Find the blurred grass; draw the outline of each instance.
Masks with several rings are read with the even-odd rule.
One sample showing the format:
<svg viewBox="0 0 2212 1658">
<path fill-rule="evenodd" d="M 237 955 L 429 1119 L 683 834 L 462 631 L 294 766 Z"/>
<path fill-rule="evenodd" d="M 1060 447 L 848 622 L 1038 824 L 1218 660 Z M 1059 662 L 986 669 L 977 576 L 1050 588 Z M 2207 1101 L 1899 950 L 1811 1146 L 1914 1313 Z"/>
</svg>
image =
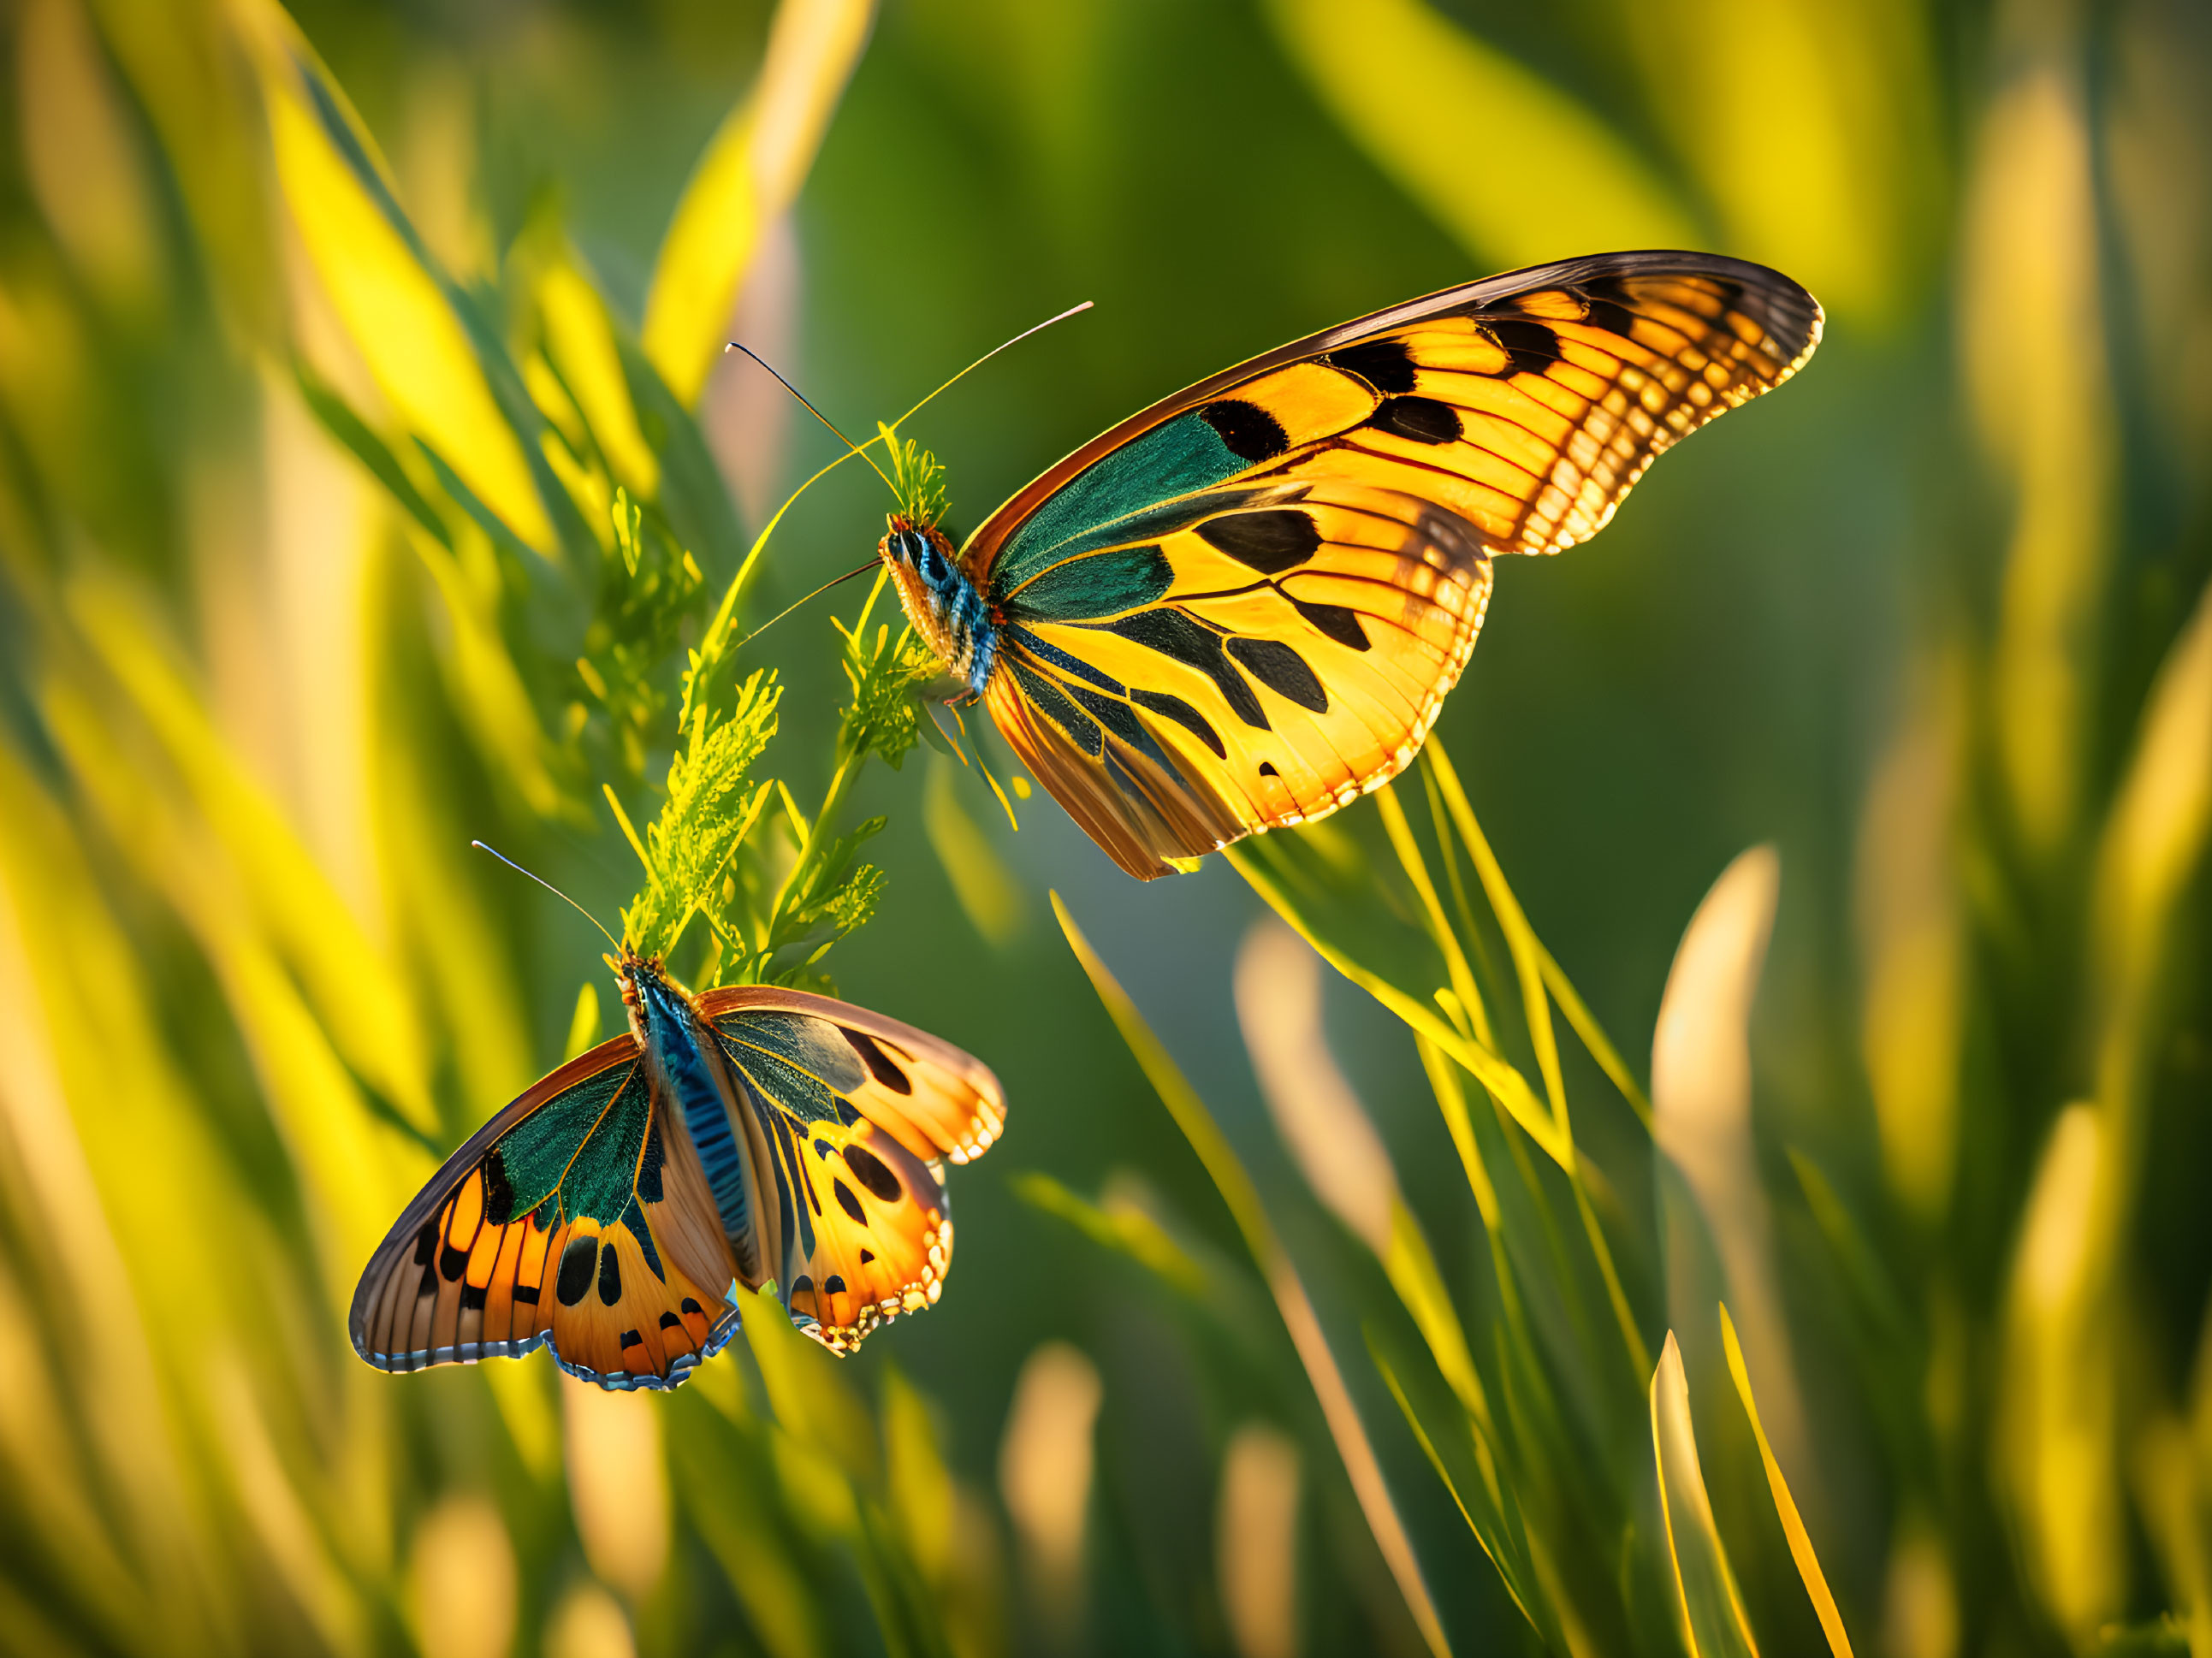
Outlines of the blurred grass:
<svg viewBox="0 0 2212 1658">
<path fill-rule="evenodd" d="M 2212 30 L 2186 3 L 1389 3 L 927 1 L 434 10 L 336 0 L 21 0 L 0 30 L 0 1649 L 33 1653 L 1340 1651 L 2212 1653 L 2212 1246 L 2204 842 L 2212 822 L 2212 568 L 2203 461 L 2212 440 Z M 1135 890 L 1036 799 L 1018 837 L 964 769 L 860 770 L 837 721 L 890 635 L 802 614 L 708 677 L 718 720 L 754 668 L 776 670 L 787 785 L 732 913 L 763 924 L 761 971 L 805 971 L 827 939 L 792 870 L 851 858 L 836 820 L 886 816 L 871 933 L 837 959 L 847 993 L 981 1053 L 1009 1083 L 1016 1140 L 961 1179 L 963 1266 L 943 1304 L 840 1367 L 772 1316 L 672 1399 L 601 1399 L 526 1363 L 390 1382 L 352 1360 L 338 1327 L 358 1264 L 436 1155 L 600 1023 L 589 932 L 465 852 L 493 839 L 609 914 L 636 884 L 597 785 L 642 824 L 659 808 L 688 651 L 799 596 L 875 539 L 881 503 L 839 477 L 807 495 L 749 567 L 762 513 L 820 440 L 715 354 L 739 330 L 837 416 L 896 407 L 997 339 L 1082 297 L 1102 302 L 931 407 L 925 440 L 951 460 L 957 522 L 1145 399 L 1279 339 L 1509 262 L 1674 239 L 1774 262 L 1821 295 L 1832 325 L 1814 372 L 1660 466 L 1606 537 L 1565 562 L 1504 572 L 1488 636 L 1419 770 L 1334 820 L 1238 847 L 1222 872 Z"/>
</svg>

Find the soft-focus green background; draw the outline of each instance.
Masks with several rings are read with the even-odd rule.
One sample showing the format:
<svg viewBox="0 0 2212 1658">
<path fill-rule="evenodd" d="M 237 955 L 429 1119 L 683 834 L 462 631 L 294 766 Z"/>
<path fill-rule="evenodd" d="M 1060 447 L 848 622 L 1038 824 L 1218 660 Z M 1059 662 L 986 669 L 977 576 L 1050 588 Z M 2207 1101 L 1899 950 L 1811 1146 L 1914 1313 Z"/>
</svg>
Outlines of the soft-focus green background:
<svg viewBox="0 0 2212 1658">
<path fill-rule="evenodd" d="M 907 428 L 949 466 L 956 531 L 1093 431 L 1218 367 L 1345 318 L 1501 267 L 1616 246 L 1704 246 L 1777 264 L 1828 310 L 1828 331 L 1801 380 L 1667 457 L 1597 542 L 1553 562 L 1508 562 L 1480 648 L 1437 728 L 1535 930 L 1642 1078 L 1671 960 L 1701 897 L 1744 848 L 1780 854 L 1774 938 L 1750 1029 L 1761 1248 L 1795 1374 L 1771 1386 L 1751 1348 L 1771 1428 L 1857 1651 L 1950 1654 L 2212 1649 L 2212 1397 L 2197 1359 L 2212 1257 L 2212 1003 L 2203 962 L 2206 774 L 2212 771 L 2212 15 L 2185 0 L 791 0 L 782 27 L 872 28 L 847 87 L 838 59 L 802 92 L 829 120 L 793 206 L 768 201 L 728 326 L 851 431 L 889 417 L 993 343 L 1081 299 L 1097 307 L 991 363 Z M 389 440 L 409 424 L 335 304 L 315 210 L 274 158 L 268 47 L 282 21 L 252 0 L 9 0 L 0 95 L 0 1649 L 87 1652 L 1242 1652 L 1426 1650 L 1239 1236 L 1200 1164 L 1103 1013 L 1046 899 L 1054 890 L 1219 1120 L 1306 1277 L 1454 1651 L 1538 1645 L 1376 1378 L 1361 1337 L 1375 1263 L 1309 1189 L 1260 1091 L 1231 993 L 1234 963 L 1264 905 L 1223 860 L 1143 887 L 1032 799 L 1016 835 L 973 775 L 921 750 L 863 789 L 889 816 L 876 920 L 825 963 L 842 993 L 982 1056 L 1011 1101 L 1006 1138 L 956 1175 L 959 1255 L 944 1303 L 827 1374 L 770 1350 L 719 1360 L 713 1406 L 553 1385 L 550 1361 L 387 1382 L 345 1350 L 343 1297 L 406 1181 L 562 1054 L 598 936 L 570 912 L 465 850 L 480 836 L 611 918 L 635 866 L 601 810 L 600 776 L 650 811 L 651 790 L 599 766 L 559 793 L 490 758 L 501 719 L 561 716 L 580 623 L 558 600 L 520 598 L 522 557 L 439 577 L 390 496 L 316 422 L 294 365 L 337 387 Z M 759 75 L 770 7 L 653 0 L 301 1 L 290 15 L 389 162 L 398 206 L 495 333 L 564 237 L 634 337 L 700 154 Z M 1643 1341 L 1680 1327 L 1722 1533 L 1768 1650 L 1818 1640 L 1710 1330 L 1665 1176 L 1626 1109 L 1581 1108 Z M 1404 1026 L 1340 981 L 1328 990 L 1328 1035 L 1391 1154 L 1446 1279 L 1470 1309 L 1489 1304 L 1482 1228 Z M 708 370 L 700 428 L 730 487 L 737 533 L 694 549 L 712 597 L 783 494 L 836 446 L 733 358 Z M 771 542 L 746 605 L 757 621 L 864 556 L 881 531 L 880 489 L 849 466 L 808 494 Z M 789 686 L 773 766 L 817 796 L 841 685 L 829 612 L 850 617 L 853 588 L 785 621 L 742 660 Z M 1196 1255 L 1207 1293 L 1103 1248 L 1022 1176 L 1152 1218 Z M 456 592 L 494 617 L 536 701 L 488 714 Z M 1054 1489 L 1079 1528 L 1071 1569 L 1014 1490 Z M 908 1626 L 882 1574 L 911 1571 L 942 1619 Z M 1673 1612 L 1655 1601 L 1625 1650 L 1679 1650 Z M 1355 845 L 1379 844 L 1369 802 L 1347 814 Z"/>
</svg>

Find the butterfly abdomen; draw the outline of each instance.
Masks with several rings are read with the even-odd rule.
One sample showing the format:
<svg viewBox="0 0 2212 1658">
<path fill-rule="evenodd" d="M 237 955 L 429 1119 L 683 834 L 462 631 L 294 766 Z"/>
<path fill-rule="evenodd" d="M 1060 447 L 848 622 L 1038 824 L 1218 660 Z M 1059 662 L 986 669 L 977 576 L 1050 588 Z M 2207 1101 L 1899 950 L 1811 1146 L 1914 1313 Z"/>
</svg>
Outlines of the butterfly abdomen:
<svg viewBox="0 0 2212 1658">
<path fill-rule="evenodd" d="M 743 1157 L 726 1094 L 704 1048 L 700 1023 L 686 999 L 663 979 L 649 963 L 632 963 L 624 999 L 633 1008 L 639 1037 L 668 1095 L 675 1100 L 714 1198 L 725 1235 L 738 1253 L 740 1266 L 756 1282 L 761 1264 L 749 1258 L 754 1221 Z"/>
<path fill-rule="evenodd" d="M 908 619 L 971 694 L 980 695 L 989 681 L 997 657 L 997 628 L 983 594 L 960 568 L 949 539 L 936 526 L 919 526 L 896 517 L 878 548 L 891 572 Z"/>
</svg>

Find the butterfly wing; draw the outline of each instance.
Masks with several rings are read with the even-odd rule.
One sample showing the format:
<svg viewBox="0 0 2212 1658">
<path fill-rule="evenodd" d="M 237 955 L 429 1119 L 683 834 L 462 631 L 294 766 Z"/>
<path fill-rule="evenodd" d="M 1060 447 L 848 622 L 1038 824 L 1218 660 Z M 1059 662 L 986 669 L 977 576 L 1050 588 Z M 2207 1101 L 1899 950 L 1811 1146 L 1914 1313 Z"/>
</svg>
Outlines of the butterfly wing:
<svg viewBox="0 0 2212 1658">
<path fill-rule="evenodd" d="M 786 1305 L 828 1347 L 848 1352 L 884 1321 L 937 1302 L 953 1244 L 942 1160 L 965 1163 L 984 1151 L 1004 1129 L 1005 1096 L 991 1071 L 962 1051 L 902 1023 L 827 998 L 764 987 L 711 990 L 698 999 L 762 1127 L 775 1176 L 781 1231 L 777 1254 L 790 1273 Z"/>
<path fill-rule="evenodd" d="M 672 1388 L 726 1343 L 738 1324 L 726 1293 L 734 1266 L 696 1159 L 667 1157 L 662 1119 L 636 1040 L 624 1034 L 558 1069 L 502 1110 L 455 1152 L 405 1211 L 369 1262 L 354 1297 L 349 1325 L 356 1349 L 368 1363 L 390 1371 L 526 1354 L 544 1342 L 565 1370 L 611 1389 Z"/>
<path fill-rule="evenodd" d="M 963 551 L 963 564 L 1005 625 L 988 701 L 1006 738 L 1069 811 L 1130 872 L 1148 879 L 1243 834 L 1324 815 L 1408 764 L 1471 653 L 1489 595 L 1492 555 L 1555 552 L 1595 535 L 1656 454 L 1715 416 L 1782 383 L 1818 343 L 1821 314 L 1808 293 L 1777 272 L 1713 255 L 1660 252 L 1595 256 L 1496 277 L 1412 301 L 1283 348 L 1169 398 L 1085 446 L 993 513 Z"/>
</svg>

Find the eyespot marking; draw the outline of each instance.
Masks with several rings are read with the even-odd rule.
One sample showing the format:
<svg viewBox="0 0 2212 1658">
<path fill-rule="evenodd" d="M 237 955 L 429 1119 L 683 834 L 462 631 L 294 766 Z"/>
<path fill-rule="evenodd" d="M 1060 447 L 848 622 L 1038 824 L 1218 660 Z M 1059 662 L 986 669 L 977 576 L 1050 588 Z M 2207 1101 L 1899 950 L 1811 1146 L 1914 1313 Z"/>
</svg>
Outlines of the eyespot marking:
<svg viewBox="0 0 2212 1658">
<path fill-rule="evenodd" d="M 896 1174 L 865 1147 L 849 1144 L 843 1150 L 844 1159 L 860 1181 L 878 1200 L 887 1203 L 896 1203 L 904 1194 L 904 1190 Z"/>
</svg>

